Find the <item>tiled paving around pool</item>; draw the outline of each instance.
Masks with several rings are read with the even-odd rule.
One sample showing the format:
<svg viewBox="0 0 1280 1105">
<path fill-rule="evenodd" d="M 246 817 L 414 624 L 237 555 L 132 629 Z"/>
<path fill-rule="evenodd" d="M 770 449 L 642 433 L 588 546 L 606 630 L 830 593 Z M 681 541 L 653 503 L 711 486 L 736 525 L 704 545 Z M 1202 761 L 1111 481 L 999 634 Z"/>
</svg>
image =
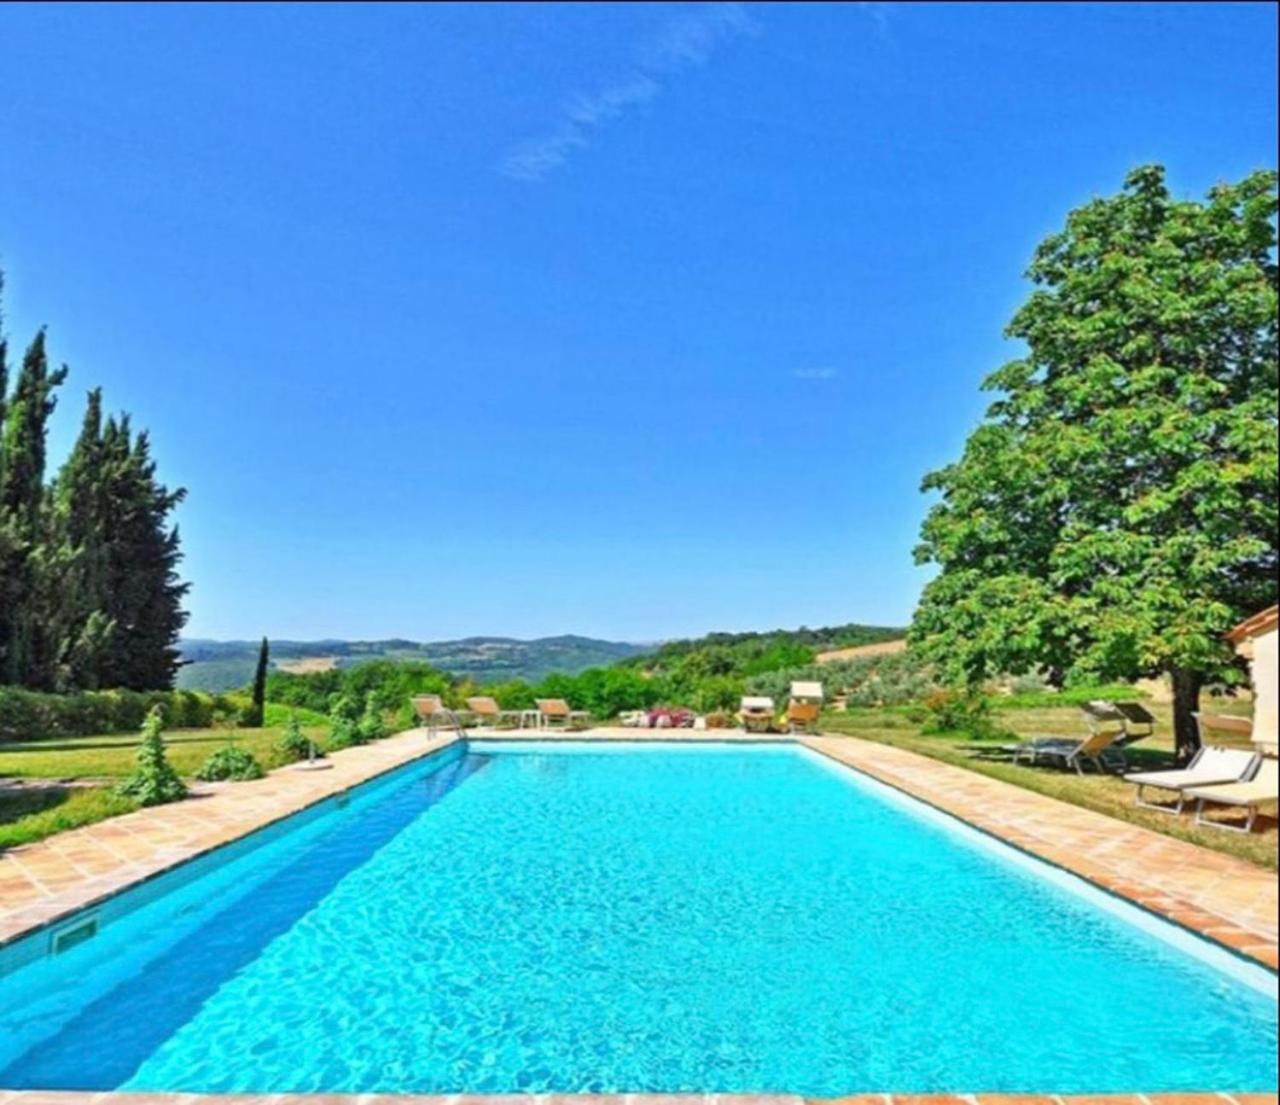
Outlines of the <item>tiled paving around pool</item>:
<svg viewBox="0 0 1280 1105">
<path fill-rule="evenodd" d="M 1237 859 L 891 746 L 848 737 L 799 737 L 807 747 L 850 766 L 1274 969 L 1277 964 L 1279 886 L 1275 875 Z M 139 811 L 0 854 L 0 946 L 158 874 L 453 742 L 456 736 L 417 729 L 371 745 L 334 753 L 326 770 L 280 769 L 260 781 L 202 786 L 192 800 Z M 259 1101 L 280 1105 L 497 1105 L 501 1102 L 529 1101 L 528 1097 L 377 1095 L 224 1095 L 95 1093 L 0 1090 L 0 1105 L 237 1105 Z M 837 1099 L 845 1105 L 1217 1105 L 1280 1105 L 1275 1094 L 1219 1094 L 1060 1096 L 1047 1095 L 910 1096 L 879 1094 Z M 782 1095 L 543 1095 L 534 1099 L 541 1105 L 817 1105 L 818 1100 Z M 572 739 L 642 739 L 761 740 L 730 732 L 685 732 L 596 729 Z M 475 732 L 505 739 L 548 739 L 548 733 Z"/>
</svg>

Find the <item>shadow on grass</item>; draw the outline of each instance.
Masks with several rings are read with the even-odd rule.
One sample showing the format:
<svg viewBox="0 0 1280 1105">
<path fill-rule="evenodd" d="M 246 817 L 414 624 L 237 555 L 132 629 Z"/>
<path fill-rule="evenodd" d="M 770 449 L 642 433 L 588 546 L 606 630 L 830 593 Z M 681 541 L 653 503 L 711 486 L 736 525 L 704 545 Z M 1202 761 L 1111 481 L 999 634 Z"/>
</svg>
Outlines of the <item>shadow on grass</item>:
<svg viewBox="0 0 1280 1105">
<path fill-rule="evenodd" d="M 0 786 L 0 824 L 10 824 L 22 818 L 54 809 L 66 803 L 71 795 L 72 788 L 61 786 L 33 787 L 8 787 Z"/>
</svg>

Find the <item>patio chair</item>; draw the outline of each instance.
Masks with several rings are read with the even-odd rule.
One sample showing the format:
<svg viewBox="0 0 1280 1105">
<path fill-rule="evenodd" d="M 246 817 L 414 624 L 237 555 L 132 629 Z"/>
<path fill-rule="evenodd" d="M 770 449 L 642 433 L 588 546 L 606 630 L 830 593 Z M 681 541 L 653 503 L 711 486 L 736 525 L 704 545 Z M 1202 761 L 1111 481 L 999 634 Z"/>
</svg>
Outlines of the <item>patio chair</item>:
<svg viewBox="0 0 1280 1105">
<path fill-rule="evenodd" d="M 1122 770 L 1127 764 L 1127 758 L 1117 743 L 1123 734 L 1123 729 L 1113 729 L 1091 734 L 1084 738 L 1044 737 L 1025 742 L 1013 750 L 1014 763 L 1025 760 L 1033 765 L 1045 760 L 1059 763 L 1065 768 L 1072 768 L 1079 774 L 1084 775 L 1084 763 L 1091 763 L 1100 773 L 1109 769 Z"/>
<path fill-rule="evenodd" d="M 504 723 L 510 723 L 510 728 L 519 725 L 521 711 L 516 710 L 501 710 L 495 698 L 488 696 L 473 696 L 466 700 L 468 709 L 481 724 L 496 727 L 504 727 Z"/>
<path fill-rule="evenodd" d="M 444 705 L 440 695 L 414 695 L 411 700 L 414 711 L 418 719 L 427 726 L 433 736 L 441 721 L 461 737 L 463 730 L 455 712 Z"/>
<path fill-rule="evenodd" d="M 812 732 L 816 731 L 824 697 L 823 686 L 819 681 L 792 681 L 787 711 L 787 726 L 789 731 L 794 732 L 801 730 Z"/>
<path fill-rule="evenodd" d="M 1139 702 L 1116 702 L 1108 700 L 1093 700 L 1080 707 L 1090 733 L 1110 731 L 1118 727 L 1122 733 L 1115 743 L 1121 748 L 1154 735 L 1155 717 Z"/>
<path fill-rule="evenodd" d="M 420 721 L 430 722 L 445 711 L 441 695 L 414 695 L 411 700 L 415 714 Z"/>
<path fill-rule="evenodd" d="M 1188 788 L 1240 782 L 1249 778 L 1255 770 L 1259 759 L 1258 755 L 1247 750 L 1216 747 L 1201 747 L 1185 768 L 1131 773 L 1124 776 L 1125 781 L 1136 785 L 1135 804 L 1141 807 L 1167 813 L 1182 814 L 1186 800 Z M 1144 797 L 1146 787 L 1175 792 L 1177 796 L 1176 806 L 1147 801 Z"/>
<path fill-rule="evenodd" d="M 544 728 L 560 728 L 567 729 L 585 728 L 589 725 L 590 714 L 586 711 L 573 711 L 565 699 L 537 699 L 536 704 L 539 715 L 539 727 Z"/>
<path fill-rule="evenodd" d="M 1280 761 L 1271 757 L 1263 757 L 1249 781 L 1191 788 L 1186 791 L 1186 796 L 1197 801 L 1196 824 L 1209 826 L 1231 832 L 1246 833 L 1252 832 L 1260 807 L 1280 801 Z M 1206 803 L 1241 808 L 1247 811 L 1246 823 L 1242 826 L 1207 820 L 1203 816 Z"/>
<path fill-rule="evenodd" d="M 776 712 L 774 700 L 767 696 L 744 696 L 741 700 L 739 716 L 744 728 L 748 732 L 768 732 L 772 729 Z"/>
</svg>

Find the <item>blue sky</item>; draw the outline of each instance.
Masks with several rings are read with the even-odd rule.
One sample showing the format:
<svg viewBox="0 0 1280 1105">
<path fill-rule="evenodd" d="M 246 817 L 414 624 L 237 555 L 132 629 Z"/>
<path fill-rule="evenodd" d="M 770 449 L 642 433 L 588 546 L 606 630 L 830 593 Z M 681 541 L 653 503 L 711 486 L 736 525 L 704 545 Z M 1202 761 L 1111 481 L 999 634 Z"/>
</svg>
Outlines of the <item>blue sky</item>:
<svg viewBox="0 0 1280 1105">
<path fill-rule="evenodd" d="M 0 265 L 7 271 L 6 328 L 18 347 L 46 323 L 53 353 L 71 366 L 51 445 L 63 455 L 91 385 L 151 430 L 163 477 L 191 492 L 181 511 L 193 636 L 349 637 L 580 633 L 641 640 L 721 629 L 908 620 L 925 576 L 910 560 L 925 501 L 920 476 L 955 456 L 984 406 L 977 382 L 1012 353 L 1000 332 L 1027 289 L 1021 276 L 1034 245 L 1083 200 L 1115 191 L 1132 165 L 1160 160 L 1187 195 L 1276 162 L 1276 9 L 1273 5 L 1081 5 L 609 6 L 0 7 Z"/>
</svg>

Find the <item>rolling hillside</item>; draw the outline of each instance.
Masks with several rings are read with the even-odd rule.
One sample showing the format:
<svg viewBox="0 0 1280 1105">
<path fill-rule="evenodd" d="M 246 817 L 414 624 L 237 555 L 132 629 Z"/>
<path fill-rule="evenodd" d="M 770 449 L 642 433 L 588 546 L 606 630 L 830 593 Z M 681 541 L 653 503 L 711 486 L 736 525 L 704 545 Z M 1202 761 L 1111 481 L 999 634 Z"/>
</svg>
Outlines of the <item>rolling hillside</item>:
<svg viewBox="0 0 1280 1105">
<path fill-rule="evenodd" d="M 322 670 L 331 667 L 349 667 L 372 660 L 423 661 L 450 673 L 473 676 L 479 683 L 517 678 L 535 681 L 555 671 L 573 675 L 587 668 L 605 666 L 650 650 L 647 646 L 567 635 L 525 641 L 498 637 L 474 637 L 442 642 L 418 642 L 402 639 L 357 642 L 332 639 L 313 641 L 272 640 L 271 647 L 272 665 L 282 670 L 299 672 Z M 245 687 L 251 680 L 259 646 L 257 641 L 216 641 L 205 639 L 184 639 L 179 643 L 185 662 L 176 684 L 183 689 L 223 691 Z"/>
</svg>

